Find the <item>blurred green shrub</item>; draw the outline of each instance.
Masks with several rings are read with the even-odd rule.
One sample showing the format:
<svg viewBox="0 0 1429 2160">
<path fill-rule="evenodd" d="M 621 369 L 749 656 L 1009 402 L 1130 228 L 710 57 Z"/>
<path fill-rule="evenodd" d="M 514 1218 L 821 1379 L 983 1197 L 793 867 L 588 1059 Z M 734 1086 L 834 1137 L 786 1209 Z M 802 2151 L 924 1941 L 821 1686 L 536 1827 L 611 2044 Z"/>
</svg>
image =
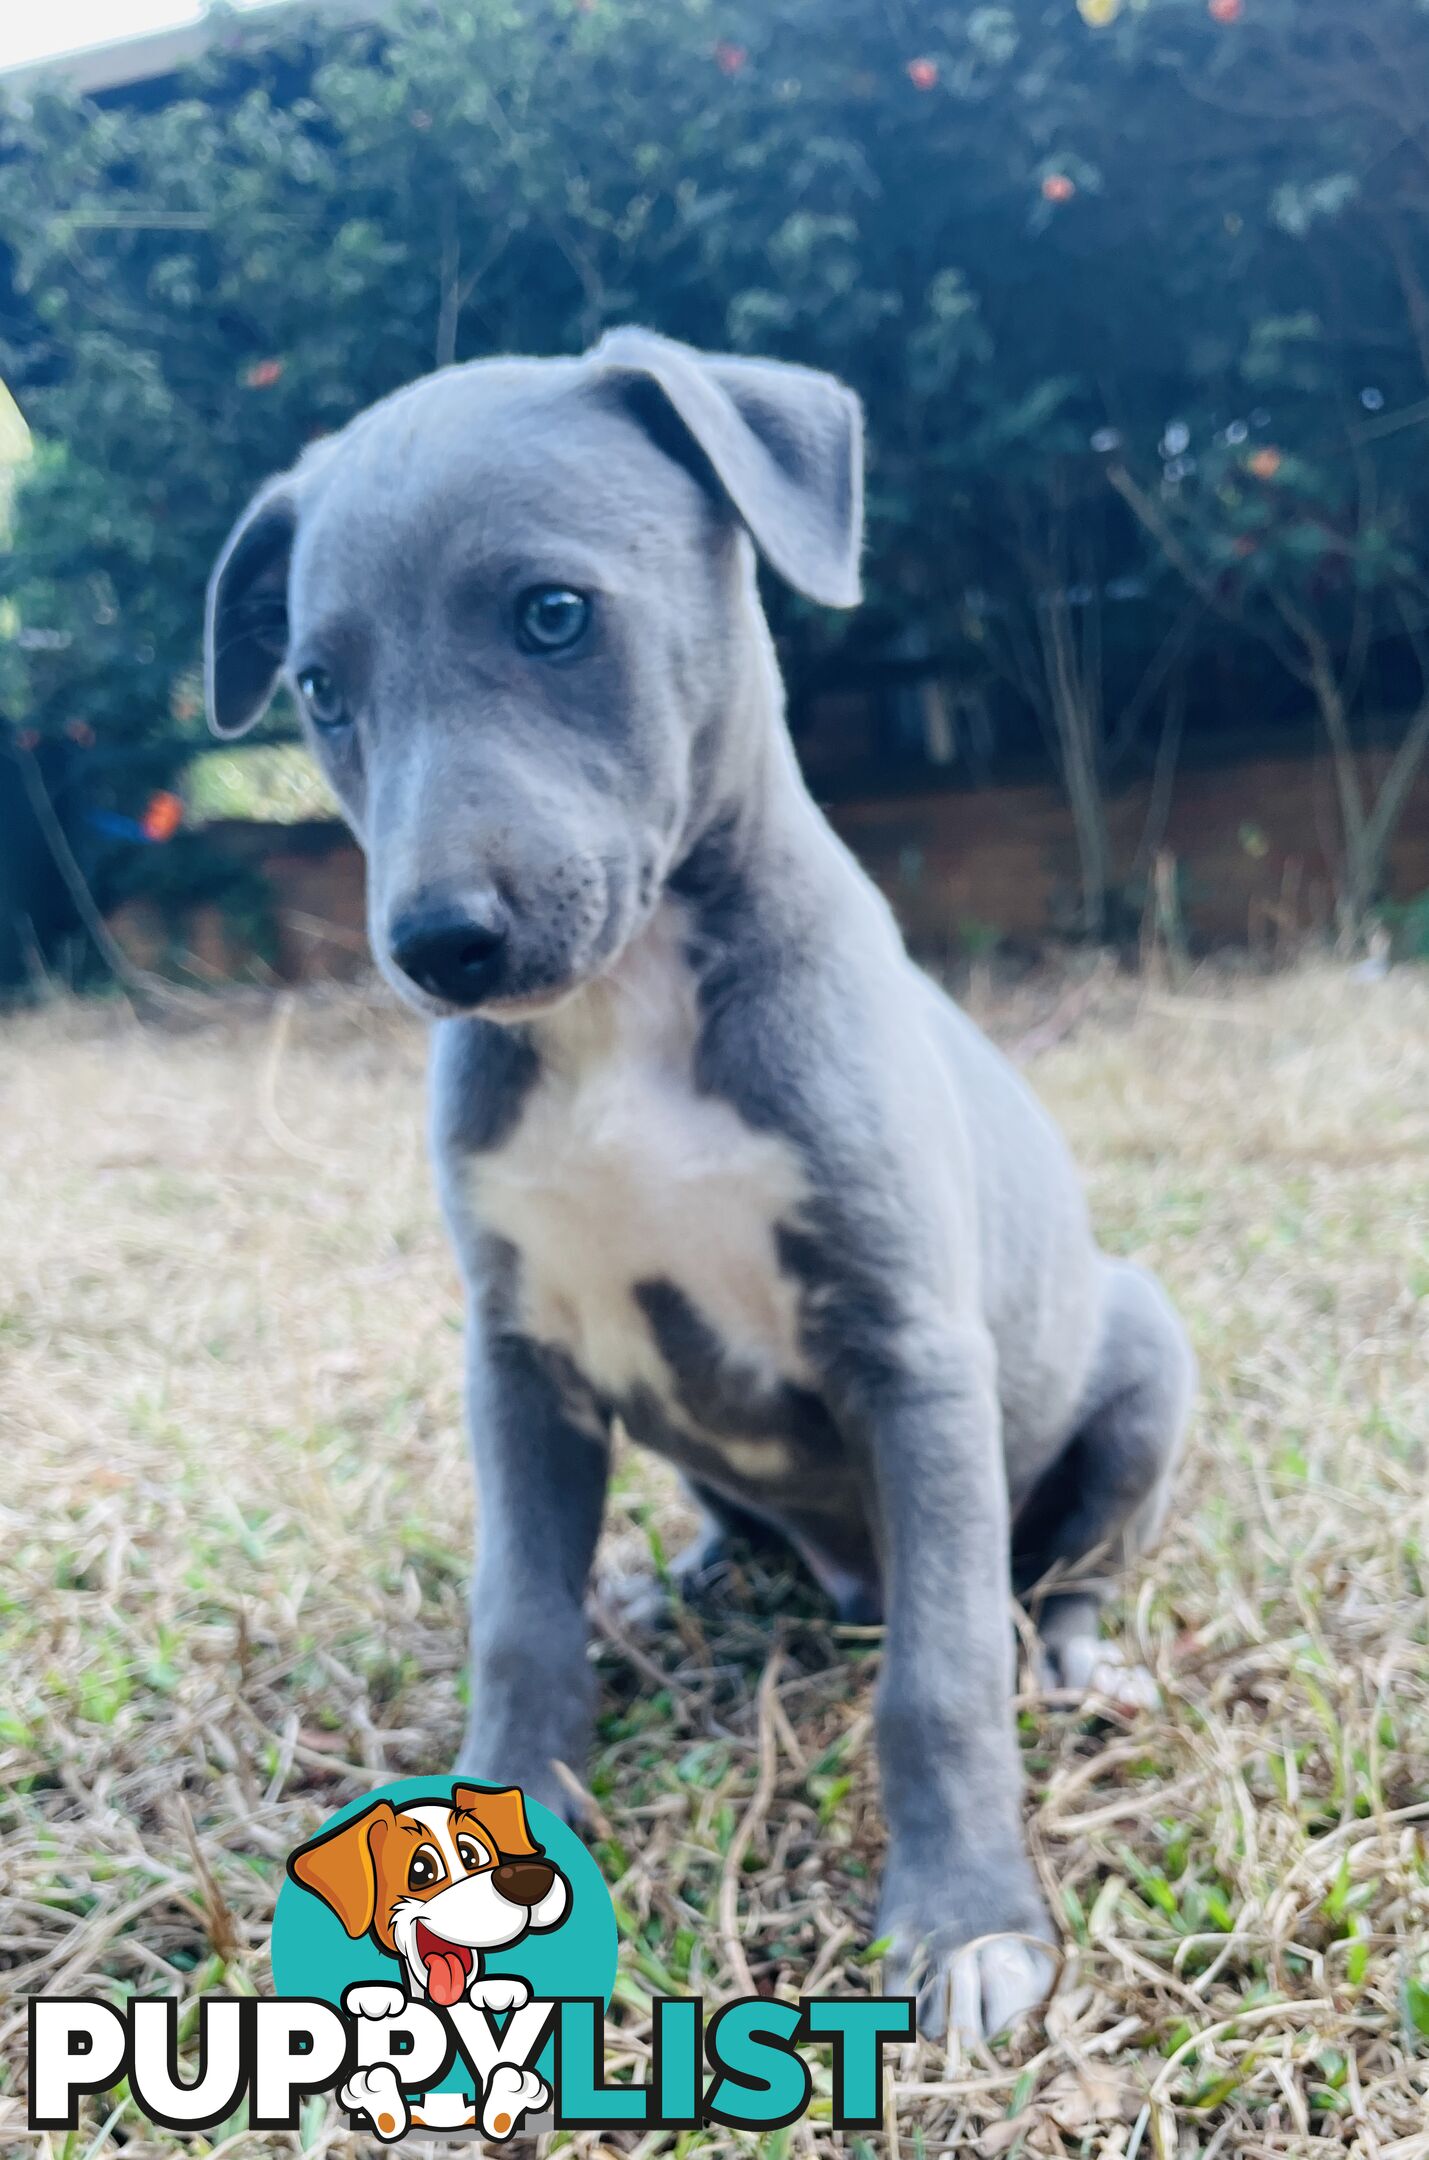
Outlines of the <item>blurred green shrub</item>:
<svg viewBox="0 0 1429 2160">
<path fill-rule="evenodd" d="M 224 25 L 208 60 L 180 82 L 96 104 L 50 88 L 0 107 L 0 232 L 19 304 L 0 312 L 0 364 L 39 440 L 20 487 L 14 547 L 0 572 L 0 709 L 46 733 L 82 716 L 109 743 L 200 731 L 193 673 L 206 572 L 229 522 L 259 480 L 376 396 L 437 363 L 501 350 L 570 351 L 629 318 L 708 346 L 767 351 L 835 369 L 863 392 L 871 424 L 869 605 L 854 630 L 777 597 L 778 622 L 797 677 L 832 640 L 917 635 L 949 670 L 994 687 L 1003 721 L 1051 751 L 1076 813 L 1087 927 L 1106 916 L 1105 788 L 1129 758 L 1150 757 L 1166 726 L 1168 684 L 1190 673 L 1212 716 L 1234 681 L 1251 704 L 1290 697 L 1334 742 L 1348 851 L 1364 827 L 1357 906 L 1368 901 L 1393 823 L 1365 793 L 1355 732 L 1366 682 L 1402 736 L 1420 710 L 1429 556 L 1429 14 L 1423 0 L 1082 0 L 870 7 L 865 0 L 452 0 L 440 9 L 405 0 L 373 27 L 285 11 L 266 22 Z"/>
<path fill-rule="evenodd" d="M 311 818 L 330 818 L 337 814 L 333 796 L 315 765 L 297 744 L 253 748 L 234 748 L 199 754 L 188 767 L 183 793 L 190 818 L 200 824 L 219 819 L 242 819 L 289 823 Z"/>
</svg>

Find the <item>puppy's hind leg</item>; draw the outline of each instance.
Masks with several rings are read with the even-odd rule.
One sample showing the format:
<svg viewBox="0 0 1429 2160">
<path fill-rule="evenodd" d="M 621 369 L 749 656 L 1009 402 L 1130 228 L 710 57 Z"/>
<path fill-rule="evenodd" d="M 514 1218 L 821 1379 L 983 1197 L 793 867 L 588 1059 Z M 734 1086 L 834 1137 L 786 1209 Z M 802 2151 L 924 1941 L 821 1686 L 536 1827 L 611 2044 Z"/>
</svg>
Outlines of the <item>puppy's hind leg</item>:
<svg viewBox="0 0 1429 2160">
<path fill-rule="evenodd" d="M 1108 1261 L 1101 1342 L 1073 1437 L 1025 1501 L 1013 1529 L 1014 1587 L 1027 1593 L 1052 1571 L 1074 1574 L 1088 1562 L 1110 1570 L 1151 1545 L 1162 1523 L 1195 1387 L 1195 1361 L 1181 1323 L 1155 1279 L 1129 1263 Z M 1132 1708 L 1155 1703 L 1155 1685 L 1098 1636 L 1100 1607 L 1109 1585 L 1095 1578 L 1063 1591 L 1049 1589 L 1039 1614 L 1044 1680 L 1055 1688 L 1103 1694 Z"/>
</svg>

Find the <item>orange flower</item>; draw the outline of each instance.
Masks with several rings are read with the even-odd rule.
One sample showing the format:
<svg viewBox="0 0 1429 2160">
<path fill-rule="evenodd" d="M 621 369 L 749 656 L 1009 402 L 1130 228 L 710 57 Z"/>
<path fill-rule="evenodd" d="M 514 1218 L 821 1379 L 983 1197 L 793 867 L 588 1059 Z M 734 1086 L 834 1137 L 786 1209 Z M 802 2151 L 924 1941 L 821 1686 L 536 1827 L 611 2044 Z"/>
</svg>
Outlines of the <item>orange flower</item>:
<svg viewBox="0 0 1429 2160">
<path fill-rule="evenodd" d="M 721 71 L 732 77 L 738 75 L 746 66 L 748 59 L 747 49 L 732 41 L 720 40 L 714 48 L 714 58 Z"/>
<path fill-rule="evenodd" d="M 935 87 L 939 78 L 938 64 L 930 58 L 922 57 L 911 60 L 907 65 L 907 74 L 914 87 L 921 91 L 929 91 Z"/>
<path fill-rule="evenodd" d="M 140 821 L 143 832 L 150 841 L 162 843 L 171 839 L 180 827 L 183 817 L 183 805 L 181 799 L 171 791 L 161 790 L 153 794 L 146 805 Z"/>
<path fill-rule="evenodd" d="M 269 358 L 256 363 L 248 368 L 243 379 L 247 387 L 254 389 L 264 389 L 272 386 L 280 380 L 284 372 L 284 362 L 275 358 Z"/>
<path fill-rule="evenodd" d="M 1231 25 L 1238 21 L 1243 13 L 1243 0 L 1207 0 L 1207 10 L 1212 19 L 1220 25 Z"/>
<path fill-rule="evenodd" d="M 1049 203 L 1060 204 L 1071 200 L 1077 192 L 1075 183 L 1069 175 L 1060 172 L 1047 175 L 1041 183 L 1041 194 Z"/>
<path fill-rule="evenodd" d="M 1248 459 L 1247 465 L 1250 472 L 1258 478 L 1267 481 L 1275 478 L 1283 462 L 1282 454 L 1275 447 L 1267 447 L 1256 450 Z"/>
</svg>

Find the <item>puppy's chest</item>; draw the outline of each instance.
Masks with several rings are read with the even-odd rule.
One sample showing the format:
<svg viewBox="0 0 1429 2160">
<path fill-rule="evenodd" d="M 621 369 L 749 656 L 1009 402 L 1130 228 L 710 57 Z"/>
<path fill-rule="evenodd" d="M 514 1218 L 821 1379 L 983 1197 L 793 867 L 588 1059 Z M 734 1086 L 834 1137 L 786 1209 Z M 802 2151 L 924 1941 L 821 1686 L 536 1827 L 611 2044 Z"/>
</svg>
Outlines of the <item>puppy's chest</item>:
<svg viewBox="0 0 1429 2160">
<path fill-rule="evenodd" d="M 777 1229 L 795 1219 L 805 1188 L 798 1160 L 787 1142 L 749 1127 L 731 1105 L 696 1089 L 692 1067 L 696 1033 L 691 988 L 672 955 L 633 982 L 600 987 L 601 1011 L 579 1016 L 581 1031 L 558 1041 L 531 1090 L 515 1130 L 502 1149 L 473 1161 L 470 1196 L 479 1221 L 516 1250 L 518 1317 L 527 1332 L 571 1361 L 596 1394 L 619 1406 L 650 1395 L 679 1422 L 703 1425 L 713 1362 L 757 1396 L 807 1379 L 799 1345 L 799 1287 L 779 1264 Z M 688 1324 L 666 1325 L 672 1311 Z"/>
</svg>

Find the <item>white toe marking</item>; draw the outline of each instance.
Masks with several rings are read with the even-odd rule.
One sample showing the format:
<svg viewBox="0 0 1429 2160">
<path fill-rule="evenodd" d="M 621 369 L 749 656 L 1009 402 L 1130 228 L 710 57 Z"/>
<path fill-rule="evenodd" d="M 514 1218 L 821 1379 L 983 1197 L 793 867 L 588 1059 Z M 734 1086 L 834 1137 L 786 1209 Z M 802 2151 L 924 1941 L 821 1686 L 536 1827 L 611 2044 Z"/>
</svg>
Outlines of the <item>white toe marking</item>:
<svg viewBox="0 0 1429 2160">
<path fill-rule="evenodd" d="M 974 1942 L 955 1952 L 931 1984 L 920 2021 L 926 2037 L 940 2038 L 945 2031 L 964 2045 L 976 2045 L 1004 2033 L 1047 1998 L 1055 1976 L 1055 1961 L 1048 1951 L 1015 1938 L 1001 1937 Z"/>
<path fill-rule="evenodd" d="M 981 1970 L 985 2031 L 990 2038 L 1006 2030 L 1044 2000 L 1050 1989 L 1054 1975 L 1053 1960 L 1044 1952 L 1027 1943 L 1008 1939 L 986 1943 L 978 1954 Z"/>
<path fill-rule="evenodd" d="M 949 2028 L 965 2038 L 976 2041 L 982 2037 L 981 1988 L 976 1948 L 968 1947 L 958 1952 L 953 1959 L 947 1979 L 950 1990 L 949 2015 Z"/>
<path fill-rule="evenodd" d="M 1161 1691 L 1144 1665 L 1135 1665 L 1118 1643 L 1101 1641 L 1100 1635 L 1074 1635 L 1065 1641 L 1044 1643 L 1038 1664 L 1038 1684 L 1049 1693 L 1064 1693 L 1068 1696 L 1095 1696 L 1122 1711 L 1160 1711 Z"/>
<path fill-rule="evenodd" d="M 1091 1637 L 1076 1639 L 1060 1646 L 1055 1656 L 1064 1686 L 1090 1696 L 1098 1696 L 1117 1706 L 1131 1710 L 1160 1708 L 1161 1696 L 1155 1680 L 1146 1667 L 1133 1663 L 1118 1645 Z"/>
<path fill-rule="evenodd" d="M 650 1573 L 630 1573 L 608 1577 L 598 1586 L 598 1601 L 626 1629 L 642 1632 L 659 1628 L 669 1619 L 672 1607 L 672 1593 L 659 1578 Z M 678 1587 L 682 1587 L 678 1559 L 671 1571 Z"/>
</svg>

